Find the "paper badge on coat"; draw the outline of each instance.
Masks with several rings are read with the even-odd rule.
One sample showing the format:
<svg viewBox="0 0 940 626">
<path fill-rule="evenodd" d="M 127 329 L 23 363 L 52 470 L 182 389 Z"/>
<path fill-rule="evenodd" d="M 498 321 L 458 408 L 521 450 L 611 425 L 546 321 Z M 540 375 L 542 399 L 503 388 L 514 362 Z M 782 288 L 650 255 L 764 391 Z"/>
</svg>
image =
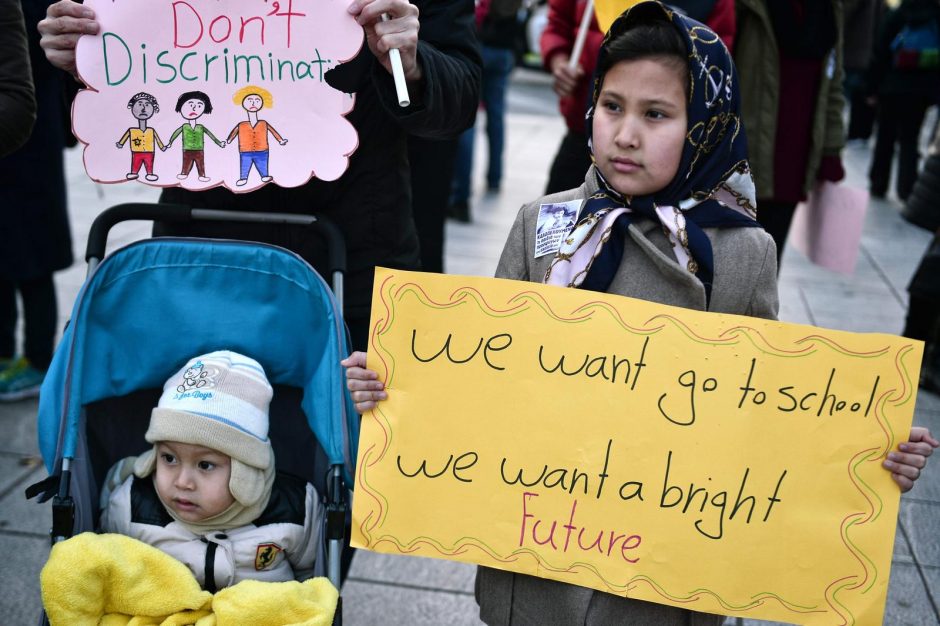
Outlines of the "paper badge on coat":
<svg viewBox="0 0 940 626">
<path fill-rule="evenodd" d="M 548 203 L 540 205 L 536 225 L 536 232 L 534 257 L 536 258 L 557 252 L 564 237 L 576 223 L 578 212 L 583 200 L 576 200 L 562 203 Z"/>
<path fill-rule="evenodd" d="M 84 146 L 84 165 L 90 177 L 101 184 L 134 181 L 160 187 L 177 186 L 199 190 L 223 185 L 236 192 L 252 191 L 271 181 L 288 188 L 302 185 L 312 178 L 335 180 L 342 175 L 359 140 L 355 128 L 343 117 L 353 109 L 354 97 L 331 88 L 323 78 L 328 69 L 357 55 L 363 41 L 362 29 L 346 10 L 350 0 L 319 2 L 312 0 L 228 0 L 218 3 L 202 0 L 87 0 L 85 4 L 95 11 L 100 33 L 81 37 L 76 48 L 76 69 L 88 87 L 76 96 L 72 114 L 73 131 Z"/>
</svg>

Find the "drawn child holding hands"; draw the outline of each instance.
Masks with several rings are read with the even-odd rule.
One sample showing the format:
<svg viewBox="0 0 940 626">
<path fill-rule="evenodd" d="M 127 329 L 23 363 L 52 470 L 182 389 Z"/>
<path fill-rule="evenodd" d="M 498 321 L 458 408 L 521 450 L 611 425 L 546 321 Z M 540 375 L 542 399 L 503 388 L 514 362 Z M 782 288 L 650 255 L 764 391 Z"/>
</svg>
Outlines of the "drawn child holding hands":
<svg viewBox="0 0 940 626">
<path fill-rule="evenodd" d="M 748 164 L 736 73 L 729 54 L 714 32 L 656 2 L 641 2 L 614 22 L 600 50 L 588 127 L 593 163 L 581 187 L 541 198 L 521 208 L 506 242 L 495 276 L 605 292 L 686 308 L 777 319 L 776 250 L 772 239 L 755 221 L 755 191 Z M 491 626 L 509 624 L 670 624 L 721 625 L 724 617 L 636 600 L 545 579 L 482 567 L 478 569 L 476 589 L 481 619 Z M 883 463 L 904 492 L 909 490 L 939 443 L 925 428 L 914 428 L 909 439 Z M 553 251 L 536 250 L 537 226 L 541 206 L 581 200 L 578 221 Z M 342 362 L 357 410 L 366 413 L 388 396 L 376 373 L 366 368 L 366 353 L 356 352 Z"/>
<path fill-rule="evenodd" d="M 181 172 L 176 177 L 181 180 L 188 178 L 194 163 L 197 169 L 199 182 L 207 182 L 211 179 L 206 176 L 204 154 L 205 134 L 222 149 L 227 145 L 224 141 L 218 139 L 209 129 L 197 122 L 203 115 L 212 113 L 213 108 L 209 96 L 201 91 L 192 91 L 181 94 L 177 101 L 176 110 L 184 119 L 184 123 L 174 131 L 170 137 L 167 147 L 171 147 L 178 136 L 182 135 L 182 163 Z"/>
<path fill-rule="evenodd" d="M 116 147 L 120 149 L 129 142 L 132 157 L 130 171 L 125 175 L 128 180 L 138 179 L 140 167 L 144 167 L 146 180 L 153 182 L 160 178 L 153 172 L 154 164 L 155 146 L 164 152 L 167 148 L 154 128 L 148 126 L 148 121 L 155 113 L 159 112 L 159 104 L 154 96 L 145 92 L 140 92 L 130 99 L 127 106 L 134 118 L 138 120 L 138 126 L 129 128 L 116 143 Z"/>
</svg>

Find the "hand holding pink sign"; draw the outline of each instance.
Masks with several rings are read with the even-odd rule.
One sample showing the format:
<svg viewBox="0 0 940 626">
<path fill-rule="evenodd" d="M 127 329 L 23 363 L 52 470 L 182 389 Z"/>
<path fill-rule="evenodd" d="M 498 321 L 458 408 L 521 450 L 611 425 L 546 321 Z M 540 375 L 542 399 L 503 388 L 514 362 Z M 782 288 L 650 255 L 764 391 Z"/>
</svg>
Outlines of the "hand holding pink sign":
<svg viewBox="0 0 940 626">
<path fill-rule="evenodd" d="M 356 55 L 363 40 L 361 28 L 347 9 L 347 0 L 316 2 L 312 0 L 232 0 L 222 3 L 199 0 L 89 0 L 84 7 L 63 2 L 53 6 L 83 31 L 98 34 L 79 38 L 76 48 L 76 71 L 91 89 L 78 93 L 73 110 L 73 124 L 77 137 L 86 145 L 84 159 L 87 172 L 96 181 L 108 183 L 136 180 L 159 186 L 179 185 L 194 190 L 224 185 L 236 191 L 250 191 L 272 181 L 287 187 L 300 186 L 313 177 L 334 181 L 343 173 L 358 142 L 355 129 L 344 117 L 353 107 L 353 97 L 333 89 L 323 80 L 326 70 Z M 69 40 L 43 35 L 50 55 L 57 46 L 67 50 Z"/>
</svg>

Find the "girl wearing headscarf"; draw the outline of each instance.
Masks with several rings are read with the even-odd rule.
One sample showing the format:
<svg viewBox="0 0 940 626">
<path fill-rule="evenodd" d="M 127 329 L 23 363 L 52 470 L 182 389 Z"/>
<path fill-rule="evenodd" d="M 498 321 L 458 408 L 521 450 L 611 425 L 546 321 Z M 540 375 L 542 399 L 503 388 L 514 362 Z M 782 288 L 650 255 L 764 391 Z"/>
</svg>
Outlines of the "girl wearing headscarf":
<svg viewBox="0 0 940 626">
<path fill-rule="evenodd" d="M 777 312 L 776 251 L 772 238 L 756 223 L 754 188 L 746 157 L 747 145 L 740 117 L 736 72 L 726 48 L 709 28 L 653 1 L 638 4 L 615 21 L 601 46 L 587 126 L 593 163 L 581 187 L 542 198 L 521 208 L 509 233 L 495 276 L 612 293 L 682 307 L 776 319 Z M 475 590 L 482 620 L 491 626 L 514 624 L 611 624 L 720 626 L 724 617 L 624 597 L 546 579 L 480 567 Z M 570 231 L 552 241 L 538 240 L 537 230 L 546 206 L 577 203 L 579 220 Z"/>
<path fill-rule="evenodd" d="M 756 221 L 754 189 L 748 164 L 746 137 L 741 123 L 736 72 L 726 48 L 710 29 L 653 1 L 637 5 L 614 22 L 601 48 L 587 124 L 593 164 L 580 187 L 536 200 L 521 209 L 505 244 L 496 276 L 595 290 L 697 309 L 775 318 L 777 313 L 776 258 L 773 242 Z M 554 241 L 537 240 L 538 226 L 556 204 L 578 203 L 578 224 Z"/>
<path fill-rule="evenodd" d="M 778 312 L 776 248 L 772 239 L 755 220 L 754 187 L 748 164 L 746 139 L 741 121 L 737 75 L 727 49 L 712 30 L 656 1 L 637 3 L 614 22 L 600 49 L 591 107 L 587 115 L 592 164 L 579 188 L 547 196 L 521 207 L 505 245 L 495 276 L 600 291 L 686 308 L 775 319 Z M 720 626 L 725 617 L 638 600 L 566 583 L 480 566 L 475 591 L 482 621 L 491 626 L 526 625 L 593 625 Z M 361 414 L 388 397 L 375 372 L 365 368 L 366 354 L 357 351 L 343 362 L 353 400 Z M 903 455 L 905 468 L 888 467 L 905 490 L 920 466 L 932 448 L 918 432 L 917 454 Z M 577 211 L 577 223 L 565 229 L 542 228 L 562 205 Z"/>
</svg>

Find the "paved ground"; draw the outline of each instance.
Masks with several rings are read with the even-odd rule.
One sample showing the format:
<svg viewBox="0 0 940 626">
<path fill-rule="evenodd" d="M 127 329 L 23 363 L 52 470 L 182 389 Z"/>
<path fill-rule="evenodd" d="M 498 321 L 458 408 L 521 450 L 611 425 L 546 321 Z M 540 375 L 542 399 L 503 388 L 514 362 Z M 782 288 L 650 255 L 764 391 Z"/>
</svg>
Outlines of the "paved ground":
<svg viewBox="0 0 940 626">
<path fill-rule="evenodd" d="M 812 266 L 796 251 L 787 249 L 780 278 L 781 319 L 852 331 L 900 333 L 908 300 L 905 287 L 931 236 L 898 217 L 898 203 L 891 198 L 870 204 L 857 271 L 848 278 Z M 446 268 L 449 273 L 491 275 L 508 229 L 519 205 L 540 195 L 548 167 L 564 129 L 555 109 L 555 100 L 543 75 L 517 71 L 511 87 L 506 154 L 506 175 L 500 195 L 474 194 L 471 224 L 448 223 Z M 48 551 L 47 529 L 50 523 L 50 508 L 24 501 L 22 488 L 46 476 L 38 460 L 34 422 L 36 403 L 31 401 L 0 407 L 0 554 L 8 555 L 0 572 L 0 624 L 15 626 L 36 623 L 40 605 L 37 577 Z M 461 564 L 406 557 L 390 557 L 359 551 L 344 590 L 346 624 L 354 625 L 479 625 L 473 594 L 473 567 Z M 940 457 L 920 481 L 913 495 L 902 497 L 885 625 L 918 626 L 940 623 Z M 81 168 L 81 153 L 73 149 L 67 155 L 71 210 L 77 256 L 82 256 L 86 233 L 94 216 L 107 206 L 132 200 L 152 201 L 156 192 L 138 183 L 103 187 L 90 182 Z M 63 324 L 84 276 L 83 261 L 57 276 L 61 317 Z M 918 397 L 915 421 L 940 434 L 940 397 L 921 392 Z M 844 154 L 851 184 L 864 187 L 869 148 L 852 146 Z M 112 238 L 112 247 L 146 236 L 149 228 L 144 223 L 119 226 Z M 482 167 L 476 167 L 476 185 L 482 190 Z"/>
</svg>

